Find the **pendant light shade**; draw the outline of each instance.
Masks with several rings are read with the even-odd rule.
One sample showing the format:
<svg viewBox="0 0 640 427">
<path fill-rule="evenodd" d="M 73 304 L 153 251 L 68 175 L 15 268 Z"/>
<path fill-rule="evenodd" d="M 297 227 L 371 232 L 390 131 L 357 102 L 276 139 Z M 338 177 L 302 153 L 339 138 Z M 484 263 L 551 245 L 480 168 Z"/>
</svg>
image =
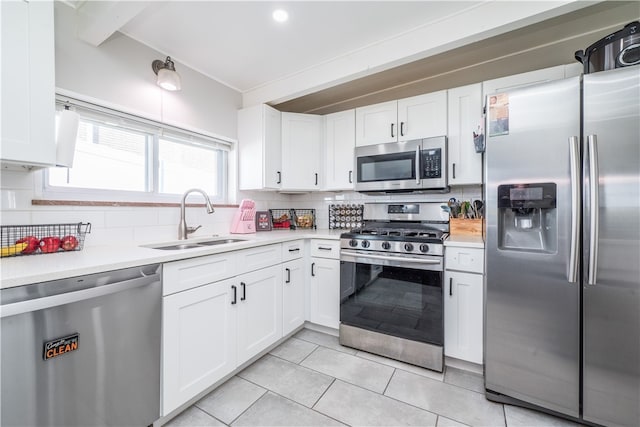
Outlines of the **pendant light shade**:
<svg viewBox="0 0 640 427">
<path fill-rule="evenodd" d="M 157 84 L 164 89 L 172 91 L 176 91 L 181 89 L 181 80 L 180 75 L 176 72 L 174 63 L 168 55 L 165 61 L 158 60 L 154 60 L 152 64 L 153 71 L 157 76 Z"/>
</svg>

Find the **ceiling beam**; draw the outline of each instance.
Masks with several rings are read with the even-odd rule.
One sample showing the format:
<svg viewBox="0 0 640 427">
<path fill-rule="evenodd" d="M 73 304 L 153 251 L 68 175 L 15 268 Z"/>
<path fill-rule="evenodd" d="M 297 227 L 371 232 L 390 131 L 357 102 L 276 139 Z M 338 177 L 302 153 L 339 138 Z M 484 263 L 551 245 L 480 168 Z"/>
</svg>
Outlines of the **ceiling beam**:
<svg viewBox="0 0 640 427">
<path fill-rule="evenodd" d="M 533 1 L 487 1 L 479 2 L 454 15 L 438 21 L 429 23 L 413 30 L 325 62 L 306 70 L 243 93 L 243 107 L 263 103 L 278 104 L 286 101 L 418 60 L 429 57 L 472 43 L 586 7 L 598 2 L 589 0 Z"/>
<path fill-rule="evenodd" d="M 80 39 L 96 47 L 101 44 L 133 18 L 149 6 L 150 2 L 118 0 L 116 1 L 88 1 L 81 4 L 77 9 L 77 34 Z"/>
</svg>

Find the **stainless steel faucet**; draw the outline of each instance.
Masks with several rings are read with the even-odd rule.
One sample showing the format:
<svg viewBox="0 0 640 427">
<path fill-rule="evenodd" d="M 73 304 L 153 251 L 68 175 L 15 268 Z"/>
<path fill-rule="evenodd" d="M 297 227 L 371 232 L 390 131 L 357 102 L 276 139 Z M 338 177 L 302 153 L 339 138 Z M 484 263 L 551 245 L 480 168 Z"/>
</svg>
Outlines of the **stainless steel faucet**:
<svg viewBox="0 0 640 427">
<path fill-rule="evenodd" d="M 210 214 L 214 212 L 214 209 L 207 194 L 201 189 L 193 188 L 195 189 L 190 189 L 185 192 L 182 198 L 180 209 L 180 219 L 178 231 L 178 240 L 185 240 L 188 238 L 188 234 L 190 234 L 194 232 L 202 226 L 200 225 L 193 227 L 188 227 L 186 223 L 185 216 L 185 202 L 188 195 L 192 192 L 197 192 L 202 194 L 205 200 L 206 204 L 207 213 Z"/>
</svg>

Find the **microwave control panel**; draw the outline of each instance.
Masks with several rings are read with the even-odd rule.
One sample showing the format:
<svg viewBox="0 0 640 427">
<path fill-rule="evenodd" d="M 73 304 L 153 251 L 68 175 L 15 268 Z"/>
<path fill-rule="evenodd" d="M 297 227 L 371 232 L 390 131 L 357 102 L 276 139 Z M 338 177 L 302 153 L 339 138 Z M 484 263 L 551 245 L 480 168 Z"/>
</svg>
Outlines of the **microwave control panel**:
<svg viewBox="0 0 640 427">
<path fill-rule="evenodd" d="M 442 151 L 440 147 L 435 149 L 423 149 L 421 152 L 422 156 L 422 174 L 421 178 L 425 179 L 432 178 L 441 178 L 442 174 L 442 166 L 441 168 L 442 160 Z"/>
</svg>

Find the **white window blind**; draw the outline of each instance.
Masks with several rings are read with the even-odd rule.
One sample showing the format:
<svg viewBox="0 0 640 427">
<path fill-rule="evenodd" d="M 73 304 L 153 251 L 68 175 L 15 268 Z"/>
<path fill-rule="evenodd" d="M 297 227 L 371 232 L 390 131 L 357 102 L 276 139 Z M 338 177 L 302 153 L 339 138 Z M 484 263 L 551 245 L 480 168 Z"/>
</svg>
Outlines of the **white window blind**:
<svg viewBox="0 0 640 427">
<path fill-rule="evenodd" d="M 80 121 L 73 168 L 50 168 L 45 175 L 44 193 L 56 193 L 65 196 L 83 199 L 119 199 L 147 201 L 175 199 L 174 195 L 180 195 L 190 188 L 201 188 L 216 202 L 226 202 L 227 194 L 228 152 L 232 146 L 229 142 L 196 132 L 180 128 L 68 97 L 57 96 L 56 109 L 71 108 L 79 114 Z"/>
</svg>

